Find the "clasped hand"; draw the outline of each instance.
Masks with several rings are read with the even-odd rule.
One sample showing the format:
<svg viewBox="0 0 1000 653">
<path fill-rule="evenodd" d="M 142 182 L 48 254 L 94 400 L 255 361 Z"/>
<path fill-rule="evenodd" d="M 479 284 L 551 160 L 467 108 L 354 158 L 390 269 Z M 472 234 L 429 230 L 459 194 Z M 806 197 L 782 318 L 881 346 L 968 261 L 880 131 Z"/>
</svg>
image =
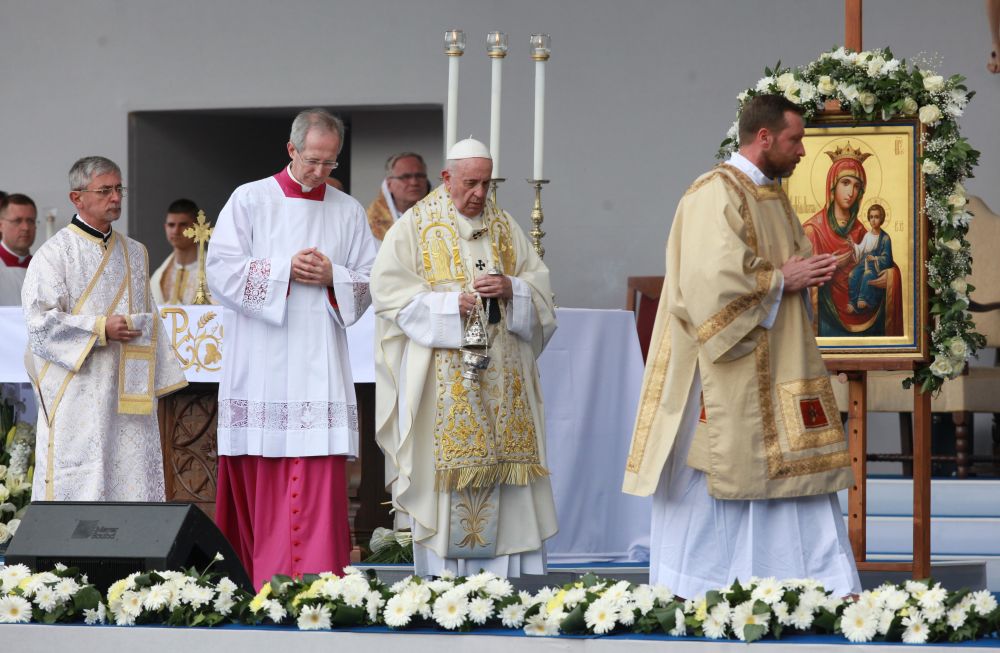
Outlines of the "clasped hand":
<svg viewBox="0 0 1000 653">
<path fill-rule="evenodd" d="M 817 287 L 822 285 L 831 279 L 837 267 L 837 258 L 831 254 L 820 254 L 807 258 L 793 256 L 786 261 L 781 269 L 784 280 L 784 293 L 797 293 L 806 288 Z"/>
<path fill-rule="evenodd" d="M 471 293 L 461 292 L 459 299 L 459 309 L 462 317 L 467 317 L 476 305 L 476 295 L 485 299 L 493 298 L 508 299 L 513 297 L 512 283 L 506 275 L 496 274 L 479 276 L 472 284 L 475 292 Z"/>
<path fill-rule="evenodd" d="M 124 315 L 112 315 L 107 318 L 105 324 L 106 340 L 124 342 L 128 342 L 140 336 L 142 331 L 130 329 Z"/>
<path fill-rule="evenodd" d="M 312 247 L 298 252 L 292 257 L 291 266 L 291 279 L 300 283 L 323 286 L 332 286 L 333 280 L 332 261 L 316 248 Z"/>
</svg>

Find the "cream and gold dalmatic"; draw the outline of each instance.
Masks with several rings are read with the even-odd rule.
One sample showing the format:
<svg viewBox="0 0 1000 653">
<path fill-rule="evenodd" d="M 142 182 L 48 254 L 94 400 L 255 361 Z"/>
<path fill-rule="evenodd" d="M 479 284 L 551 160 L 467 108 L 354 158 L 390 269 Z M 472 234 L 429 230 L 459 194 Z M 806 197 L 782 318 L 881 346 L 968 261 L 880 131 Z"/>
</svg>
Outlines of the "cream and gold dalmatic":
<svg viewBox="0 0 1000 653">
<path fill-rule="evenodd" d="M 43 244 L 30 265 L 22 294 L 29 339 L 24 361 L 39 400 L 39 412 L 33 497 L 37 500 L 79 500 L 162 501 L 164 497 L 163 469 L 155 399 L 187 384 L 150 297 L 146 249 L 139 243 L 114 232 L 107 243 L 71 224 Z M 124 315 L 129 327 L 142 335 L 128 343 L 106 342 L 105 327 L 109 315 Z"/>
<path fill-rule="evenodd" d="M 758 499 L 803 496 L 832 492 L 849 486 L 852 478 L 844 435 L 826 368 L 817 348 L 806 304 L 801 296 L 782 294 L 781 265 L 793 255 L 809 256 L 812 249 L 783 191 L 777 186 L 758 186 L 734 166 L 722 164 L 698 179 L 688 190 L 677 209 L 667 246 L 665 286 L 661 294 L 623 488 L 624 492 L 647 496 L 655 490 L 673 446 L 695 372 L 703 383 L 702 410 L 687 464 L 706 473 L 710 495 L 719 499 Z M 780 302 L 772 327 L 761 326 Z"/>
<path fill-rule="evenodd" d="M 373 302 L 378 315 L 376 352 L 378 441 L 386 455 L 387 475 L 396 509 L 413 517 L 414 540 L 445 558 L 489 557 L 534 550 L 556 531 L 553 501 L 545 464 L 543 408 L 535 361 L 556 326 L 547 270 L 513 220 L 488 201 L 483 216 L 471 219 L 458 215 L 443 185 L 419 202 L 387 232 L 372 274 Z M 525 282 L 536 317 L 527 340 L 508 329 L 508 302 L 500 302 L 501 320 L 487 326 L 490 363 L 474 382 L 464 379 L 460 348 L 420 344 L 403 330 L 401 313 L 417 296 L 471 290 L 472 280 L 494 268 Z M 429 321 L 440 326 L 446 322 L 432 316 Z M 441 342 L 436 332 L 427 340 Z"/>
</svg>

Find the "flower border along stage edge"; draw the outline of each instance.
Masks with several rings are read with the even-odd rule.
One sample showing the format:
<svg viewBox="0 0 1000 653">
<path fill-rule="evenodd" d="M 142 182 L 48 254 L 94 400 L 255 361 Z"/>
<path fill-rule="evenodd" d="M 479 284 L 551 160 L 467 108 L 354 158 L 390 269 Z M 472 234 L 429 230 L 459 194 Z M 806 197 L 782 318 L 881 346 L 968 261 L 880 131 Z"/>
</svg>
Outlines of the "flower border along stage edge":
<svg viewBox="0 0 1000 653">
<path fill-rule="evenodd" d="M 509 581 L 486 572 L 467 577 L 443 577 L 431 580 L 409 577 L 390 586 L 349 566 L 341 576 L 327 573 L 295 579 L 277 575 L 254 595 L 211 569 L 136 573 L 116 582 L 103 595 L 76 570 L 62 566 L 35 574 L 23 565 L 0 567 L 0 623 L 68 623 L 134 625 L 211 626 L 230 624 L 294 626 L 307 630 L 384 626 L 401 631 L 426 628 L 466 632 L 480 629 L 513 628 L 532 636 L 640 634 L 658 634 L 752 641 L 795 634 L 839 634 L 850 641 L 957 642 L 998 635 L 1000 608 L 991 592 L 949 591 L 929 581 L 888 584 L 846 600 L 826 592 L 815 580 L 753 579 L 688 600 L 679 599 L 663 586 L 638 585 L 589 575 L 560 588 L 544 588 L 535 593 L 516 591 Z"/>
<path fill-rule="evenodd" d="M 765 69 L 765 77 L 737 96 L 740 109 L 750 97 L 760 94 L 781 94 L 804 109 L 807 123 L 832 100 L 859 121 L 887 121 L 899 117 L 915 117 L 926 129 L 922 137 L 921 172 L 926 193 L 925 208 L 931 229 L 927 278 L 931 289 L 930 311 L 934 324 L 931 334 L 932 363 L 919 366 L 903 386 L 918 383 L 924 391 L 937 391 L 946 380 L 957 377 L 977 350 L 985 345 L 985 338 L 977 332 L 969 309 L 969 294 L 974 288 L 967 283 L 972 263 L 967 235 L 971 214 L 966 210 L 967 198 L 963 184 L 978 163 L 979 154 L 960 133 L 957 121 L 974 93 L 967 90 L 962 76 L 945 77 L 895 58 L 888 48 L 853 53 L 841 47 L 802 67 Z M 737 118 L 721 145 L 718 158 L 727 158 L 738 146 Z"/>
</svg>

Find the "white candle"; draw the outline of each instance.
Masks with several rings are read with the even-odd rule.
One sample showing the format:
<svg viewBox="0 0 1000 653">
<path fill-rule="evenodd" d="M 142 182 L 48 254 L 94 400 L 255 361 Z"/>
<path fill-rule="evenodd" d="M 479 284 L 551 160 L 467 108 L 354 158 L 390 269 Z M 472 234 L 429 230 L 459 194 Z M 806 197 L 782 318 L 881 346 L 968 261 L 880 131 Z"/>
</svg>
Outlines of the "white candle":
<svg viewBox="0 0 1000 653">
<path fill-rule="evenodd" d="M 500 178 L 500 139 L 502 76 L 502 58 L 497 57 L 492 59 L 491 111 L 490 134 L 490 151 L 493 163 L 492 178 Z"/>
<path fill-rule="evenodd" d="M 52 208 L 48 210 L 46 217 L 46 240 L 50 238 L 54 235 L 55 227 L 55 222 L 57 214 L 57 209 Z"/>
<path fill-rule="evenodd" d="M 538 181 L 543 178 L 544 104 L 545 70 L 545 61 L 535 60 L 535 94 L 534 117 L 534 147 L 533 178 Z"/>
<path fill-rule="evenodd" d="M 449 56 L 448 96 L 447 101 L 446 132 L 446 155 L 457 140 L 457 111 L 459 68 L 459 56 Z"/>
</svg>

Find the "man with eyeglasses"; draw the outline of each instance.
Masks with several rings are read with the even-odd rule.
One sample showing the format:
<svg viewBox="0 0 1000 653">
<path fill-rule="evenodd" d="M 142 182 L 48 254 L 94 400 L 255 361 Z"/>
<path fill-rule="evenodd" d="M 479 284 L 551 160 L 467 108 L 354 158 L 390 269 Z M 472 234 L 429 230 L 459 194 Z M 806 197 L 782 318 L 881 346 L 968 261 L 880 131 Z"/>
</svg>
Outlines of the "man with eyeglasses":
<svg viewBox="0 0 1000 653">
<path fill-rule="evenodd" d="M 25 194 L 14 193 L 6 196 L 0 202 L 0 269 L 0 305 L 21 305 L 21 290 L 27 269 L 31 259 L 30 249 L 36 237 L 37 211 L 34 201 Z"/>
<path fill-rule="evenodd" d="M 207 253 L 207 279 L 213 295 L 225 308 L 226 351 L 219 391 L 218 428 L 219 463 L 216 519 L 258 588 L 276 573 L 292 575 L 340 570 L 349 563 L 350 544 L 345 475 L 346 457 L 358 455 L 358 414 L 345 328 L 358 320 L 370 304 L 368 277 L 376 250 L 363 208 L 356 200 L 325 183 L 340 153 L 344 132 L 343 122 L 323 109 L 303 110 L 293 121 L 287 150 L 292 161 L 276 175 L 238 187 L 220 213 Z"/>
<path fill-rule="evenodd" d="M 381 193 L 367 208 L 368 220 L 372 233 L 379 242 L 383 240 L 385 233 L 400 217 L 429 192 L 429 186 L 426 165 L 423 158 L 418 153 L 405 151 L 389 156 L 385 166 L 386 176 L 381 185 Z"/>
<path fill-rule="evenodd" d="M 25 364 L 39 401 L 33 500 L 78 501 L 164 501 L 165 493 L 159 429 L 156 408 L 158 398 L 188 384 L 165 334 L 148 283 L 147 251 L 142 244 L 111 228 L 121 214 L 125 190 L 118 165 L 105 157 L 93 156 L 79 159 L 69 171 L 70 199 L 77 211 L 70 224 L 44 242 L 30 262 L 22 291 L 22 302 L 29 335 Z"/>
</svg>

